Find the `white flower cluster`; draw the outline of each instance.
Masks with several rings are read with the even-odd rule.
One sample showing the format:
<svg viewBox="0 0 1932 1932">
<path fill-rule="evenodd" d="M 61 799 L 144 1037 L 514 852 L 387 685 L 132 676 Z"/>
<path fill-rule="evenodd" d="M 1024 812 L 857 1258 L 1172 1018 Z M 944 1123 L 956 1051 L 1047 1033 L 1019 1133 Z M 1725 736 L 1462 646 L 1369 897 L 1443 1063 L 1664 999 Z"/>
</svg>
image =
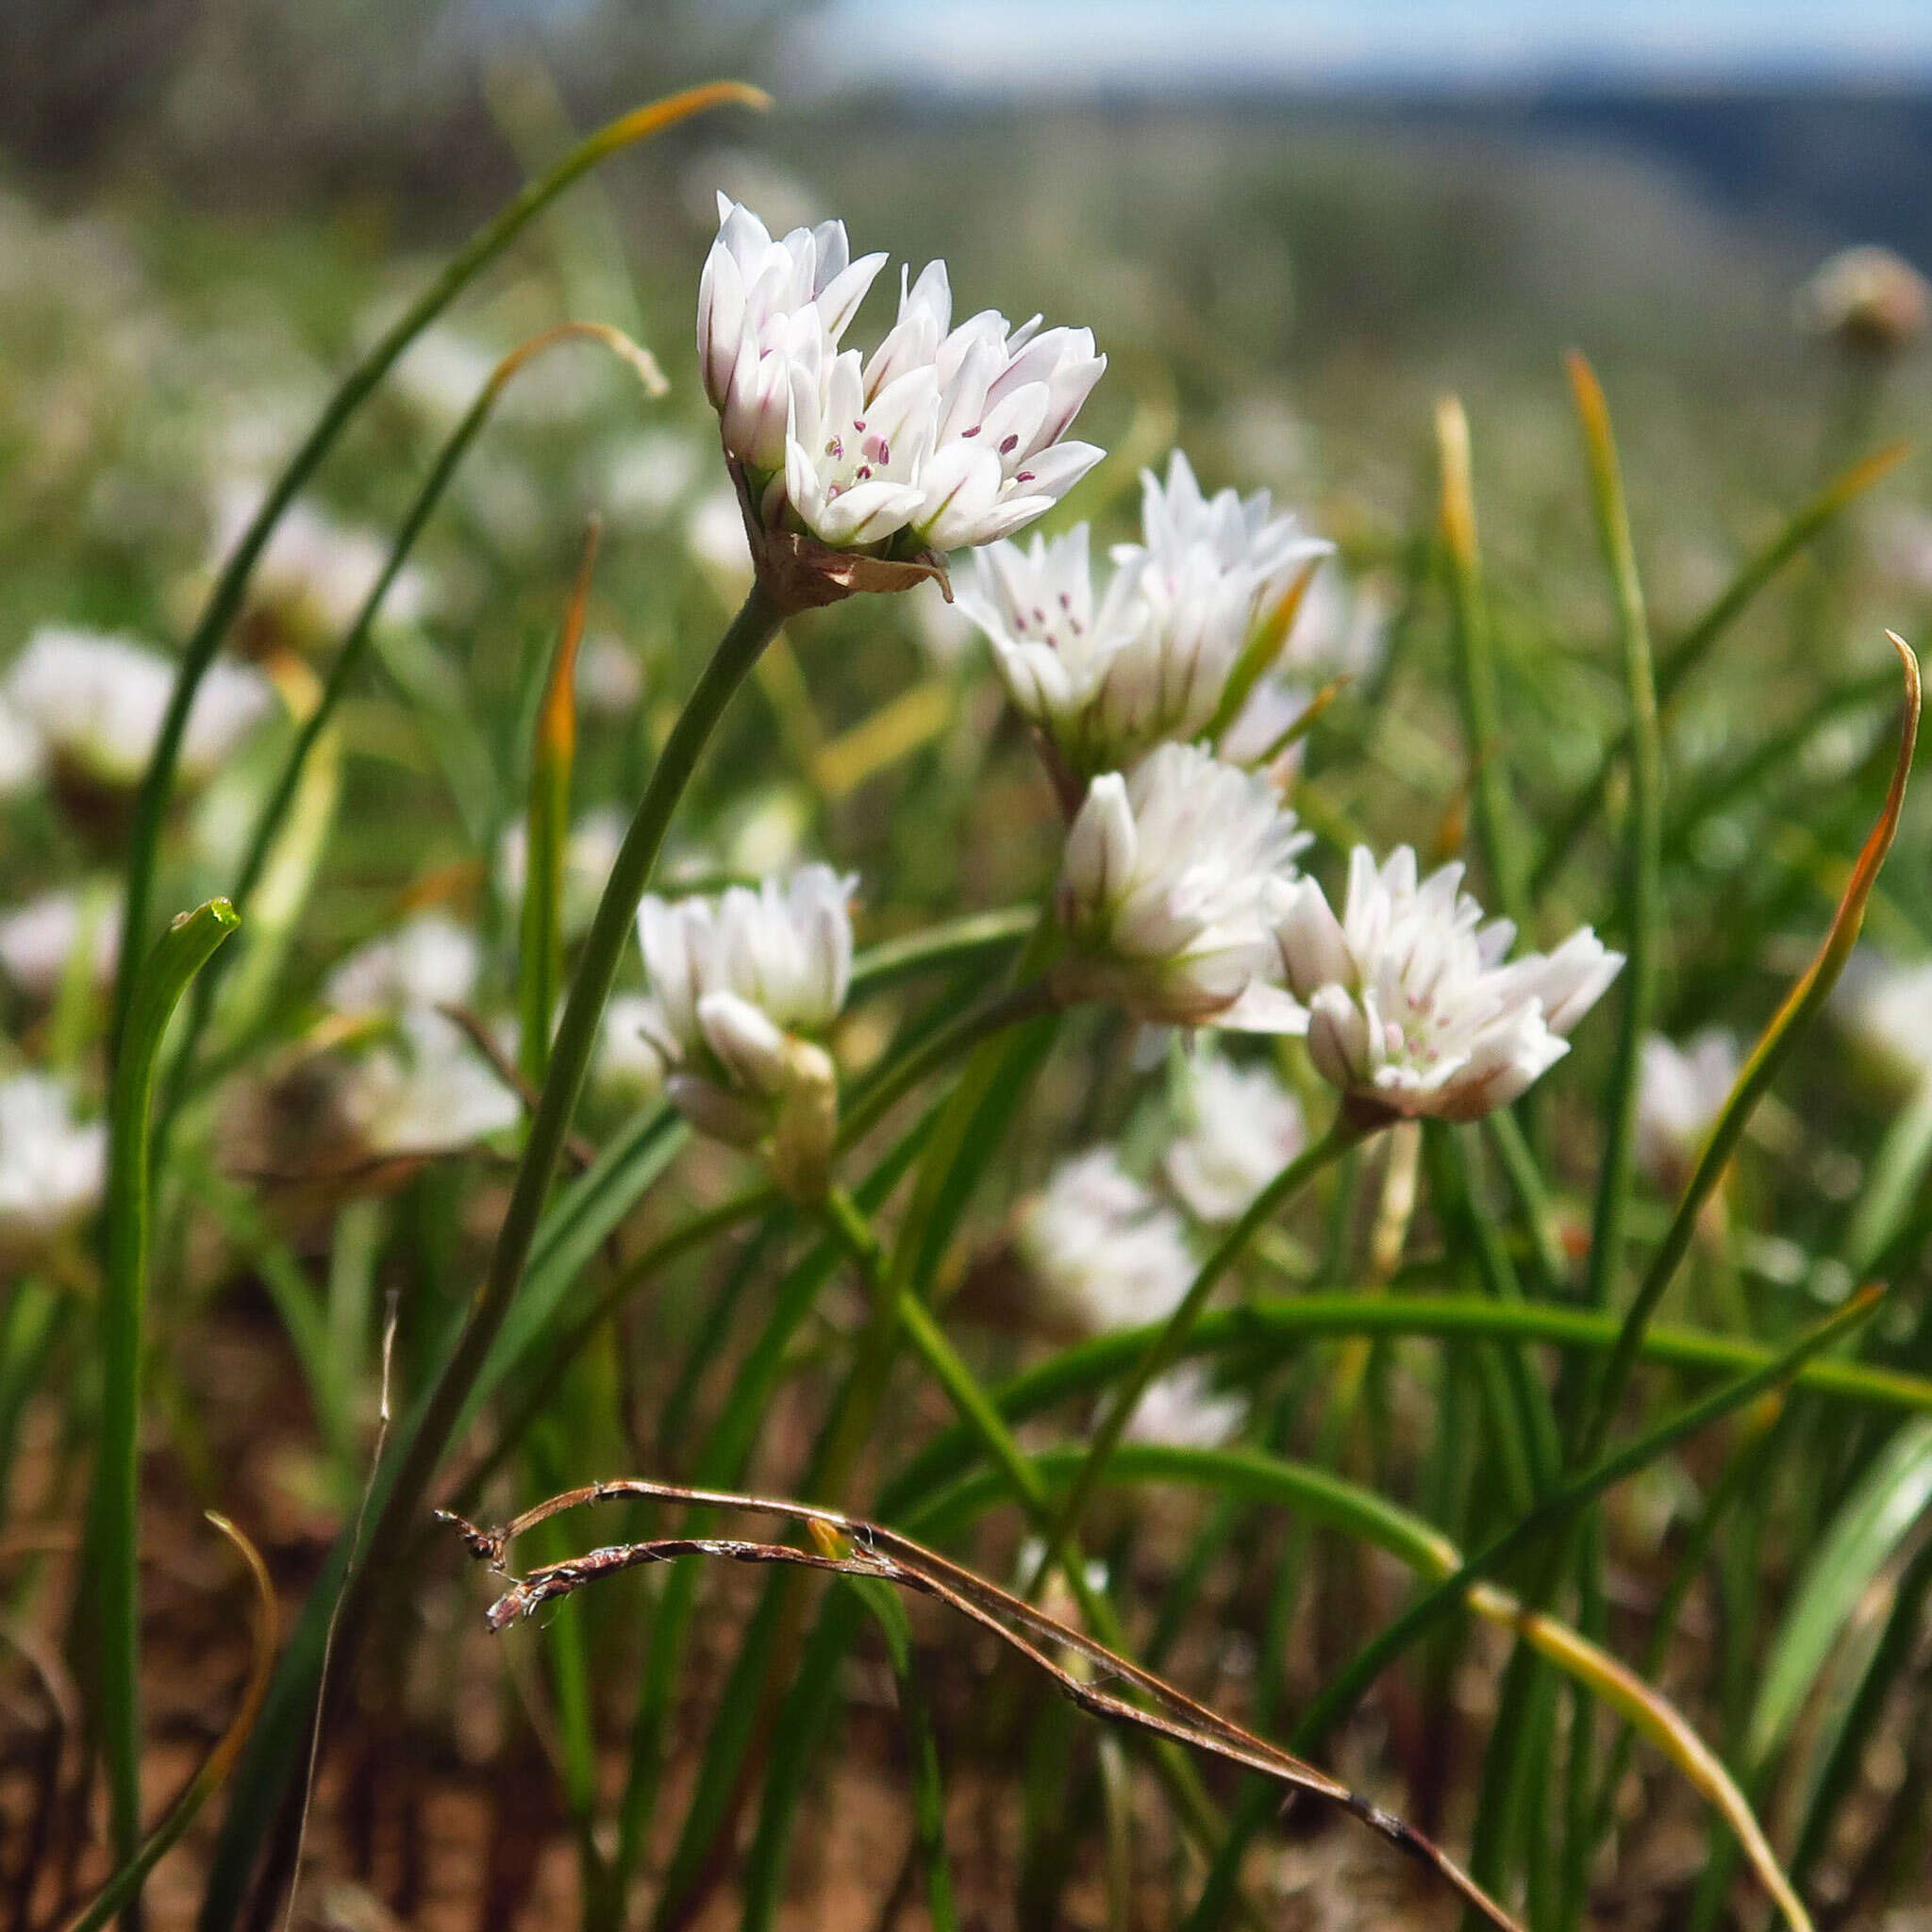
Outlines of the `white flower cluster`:
<svg viewBox="0 0 1932 1932">
<path fill-rule="evenodd" d="M 1088 329 L 1041 329 L 1039 317 L 1017 327 L 987 309 L 953 327 L 951 288 L 942 261 L 903 279 L 897 322 L 869 359 L 840 344 L 885 258 L 878 254 L 852 261 L 843 224 L 831 222 L 774 240 L 755 214 L 720 194 L 720 228 L 701 276 L 696 340 L 708 395 L 720 413 L 725 450 L 745 468 L 760 519 L 769 528 L 805 529 L 833 548 L 957 549 L 1003 538 L 1039 517 L 1101 458 L 1099 449 L 1063 438 L 1106 365 Z"/>
<path fill-rule="evenodd" d="M 0 699 L 17 721 L 37 733 L 46 752 L 96 783 L 117 788 L 131 786 L 141 778 L 163 723 L 176 671 L 171 660 L 127 638 L 51 625 L 36 631 L 7 675 Z M 191 781 L 204 778 L 276 708 L 275 689 L 258 670 L 217 659 L 203 676 L 188 717 L 178 769 Z"/>
<path fill-rule="evenodd" d="M 837 1124 L 837 1075 L 830 1057 L 816 1041 L 841 1011 L 849 989 L 853 948 L 849 906 L 857 879 L 815 863 L 758 889 L 734 887 L 716 899 L 644 897 L 639 911 L 639 931 L 651 997 L 636 1021 L 672 1071 L 667 1088 L 675 1104 L 700 1129 L 742 1149 L 768 1147 L 775 1175 L 787 1189 L 805 1200 L 822 1193 Z"/>
<path fill-rule="evenodd" d="M 1333 546 L 1304 534 L 1292 515 L 1275 513 L 1266 491 L 1241 498 L 1231 489 L 1205 497 L 1183 453 L 1174 451 L 1164 485 L 1152 472 L 1143 475 L 1142 541 L 1114 546 L 1112 574 L 1096 600 L 1086 525 L 1054 540 L 993 544 L 977 558 L 977 583 L 959 601 L 990 639 L 996 666 L 1016 708 L 1045 735 L 1068 771 L 1080 779 L 1128 767 L 1156 743 L 1233 731 L 1259 756 L 1291 721 L 1301 703 L 1259 676 L 1281 652 L 1295 592 Z M 1237 724 L 1230 693 L 1257 714 Z"/>
<path fill-rule="evenodd" d="M 71 1098 L 61 1082 L 44 1074 L 26 1072 L 0 1078 L 0 1262 L 24 1268 L 42 1257 L 95 1209 L 105 1187 L 107 1138 L 105 1122 L 78 1123 L 74 1119 Z"/>
<path fill-rule="evenodd" d="M 330 974 L 324 991 L 325 1003 L 346 1019 L 386 1024 L 384 1032 L 368 1050 L 345 1058 L 336 1096 L 343 1116 L 364 1154 L 383 1157 L 431 1154 L 473 1144 L 516 1124 L 521 1105 L 441 1006 L 465 1004 L 473 998 L 480 968 L 480 952 L 474 935 L 441 912 L 424 911 L 354 953 Z"/>
<path fill-rule="evenodd" d="M 1063 997 L 1107 999 L 1149 1022 L 1270 1033 L 1301 1033 L 1307 1025 L 1307 1009 L 1281 982 L 1281 954 L 1274 931 L 1291 901 L 1295 856 L 1309 841 L 1265 777 L 1222 763 L 1201 746 L 1167 743 L 1157 748 L 1126 776 L 1111 772 L 1094 779 L 1069 833 L 1058 894 L 1058 911 L 1072 947 L 1056 971 Z"/>
<path fill-rule="evenodd" d="M 1363 846 L 1352 852 L 1343 916 L 1338 923 L 1319 884 L 1307 877 L 1296 882 L 1277 934 L 1288 982 L 1309 1008 L 1308 1048 L 1322 1076 L 1347 1094 L 1402 1115 L 1470 1120 L 1513 1100 L 1569 1049 L 1565 1036 L 1613 980 L 1624 960 L 1583 927 L 1550 955 L 1529 954 L 1504 963 L 1516 930 L 1507 919 L 1485 923 L 1478 902 L 1459 890 L 1463 867 L 1446 864 L 1419 884 L 1415 854 L 1405 845 L 1379 867 Z"/>
</svg>

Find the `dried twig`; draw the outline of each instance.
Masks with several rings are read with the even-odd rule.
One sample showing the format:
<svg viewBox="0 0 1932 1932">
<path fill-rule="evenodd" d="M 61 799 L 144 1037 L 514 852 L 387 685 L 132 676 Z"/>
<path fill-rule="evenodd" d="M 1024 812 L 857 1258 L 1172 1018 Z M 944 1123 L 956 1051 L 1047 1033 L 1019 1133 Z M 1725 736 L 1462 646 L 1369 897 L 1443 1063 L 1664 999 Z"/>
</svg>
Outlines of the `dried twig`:
<svg viewBox="0 0 1932 1932">
<path fill-rule="evenodd" d="M 756 1564 L 780 1563 L 884 1581 L 939 1600 L 999 1638 L 1048 1675 L 1063 1695 L 1094 1716 L 1128 1724 L 1208 1752 L 1344 1809 L 1442 1878 L 1494 1927 L 1520 1932 L 1515 1921 L 1445 1854 L 1412 1827 L 1313 1766 L 1192 1700 L 1165 1681 L 964 1567 L 884 1526 L 832 1510 L 734 1492 L 693 1489 L 639 1479 L 617 1479 L 568 1491 L 536 1506 L 499 1528 L 485 1531 L 446 1510 L 438 1513 L 461 1533 L 474 1557 L 508 1575 L 506 1546 L 529 1528 L 570 1508 L 609 1501 L 641 1500 L 764 1513 L 807 1525 L 817 1549 L 740 1539 L 668 1538 L 605 1546 L 517 1577 L 486 1613 L 491 1628 L 501 1629 L 606 1574 L 693 1555 Z M 1073 1652 L 1097 1669 L 1092 1682 L 1065 1668 L 1042 1645 Z M 1148 1700 L 1148 1708 L 1101 1687 L 1117 1678 Z"/>
</svg>

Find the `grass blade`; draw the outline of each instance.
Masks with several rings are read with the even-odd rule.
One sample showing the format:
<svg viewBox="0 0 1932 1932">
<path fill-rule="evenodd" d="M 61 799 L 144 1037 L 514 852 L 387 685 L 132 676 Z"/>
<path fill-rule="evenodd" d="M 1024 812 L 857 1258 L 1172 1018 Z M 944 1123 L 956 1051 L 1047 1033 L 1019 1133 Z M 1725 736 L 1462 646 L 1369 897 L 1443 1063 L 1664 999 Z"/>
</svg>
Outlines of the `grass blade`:
<svg viewBox="0 0 1932 1932">
<path fill-rule="evenodd" d="M 1802 1363 L 1875 1314 L 1882 1293 L 1867 1290 L 1793 1342 L 1763 1369 L 1727 1384 L 1568 1481 L 1464 1563 L 1455 1577 L 1422 1598 L 1360 1651 L 1345 1670 L 1329 1684 L 1297 1727 L 1296 1743 L 1310 1749 L 1349 1711 L 1381 1671 L 1462 1599 L 1470 1586 L 1484 1579 L 1517 1553 L 1564 1525 L 1599 1494 L 1657 1459 L 1678 1442 L 1792 1377 Z"/>
<path fill-rule="evenodd" d="M 1641 1046 L 1654 1009 L 1660 900 L 1659 874 L 1663 774 L 1649 632 L 1614 440 L 1605 397 L 1587 360 L 1572 352 L 1566 363 L 1585 441 L 1600 539 L 1616 594 L 1631 719 L 1631 791 L 1624 861 L 1622 918 L 1627 958 L 1621 978 L 1620 1030 L 1605 1110 L 1605 1136 L 1587 1276 L 1585 1299 L 1596 1307 L 1607 1306 L 1622 1259 L 1634 1172 L 1638 1071 Z"/>
<path fill-rule="evenodd" d="M 108 1777 L 114 1850 L 121 1864 L 134 1860 L 140 1840 L 139 1584 L 138 1551 L 139 1433 L 151 1192 L 151 1108 L 158 1058 L 167 1024 L 191 978 L 240 924 L 228 901 L 218 899 L 176 919 L 134 976 L 122 1053 L 117 1058 L 110 1095 L 110 1149 L 105 1208 L 105 1272 L 100 1308 L 103 1403 L 90 1533 L 94 1570 L 90 1612 L 98 1634 L 99 1722 Z"/>
<path fill-rule="evenodd" d="M 1801 1884 L 1824 1850 L 1840 1806 L 1852 1788 L 1884 1707 L 1901 1675 L 1909 1668 L 1927 1598 L 1932 1591 L 1932 1540 L 1923 1543 L 1900 1578 L 1886 1625 L 1823 1763 L 1801 1827 L 1791 1863 L 1794 1881 Z"/>
</svg>

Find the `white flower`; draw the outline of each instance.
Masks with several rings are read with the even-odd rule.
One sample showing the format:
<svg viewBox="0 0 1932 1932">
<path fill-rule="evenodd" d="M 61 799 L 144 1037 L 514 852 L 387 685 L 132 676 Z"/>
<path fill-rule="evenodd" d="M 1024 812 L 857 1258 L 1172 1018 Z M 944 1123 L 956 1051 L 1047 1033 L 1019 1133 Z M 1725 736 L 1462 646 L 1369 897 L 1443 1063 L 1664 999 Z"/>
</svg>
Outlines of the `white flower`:
<svg viewBox="0 0 1932 1932">
<path fill-rule="evenodd" d="M 1831 1002 L 1841 1022 L 1861 1046 L 1902 1082 L 1915 1085 L 1932 1082 L 1932 960 L 1898 968 L 1868 951 L 1858 952 Z"/>
<path fill-rule="evenodd" d="M 465 1005 L 474 994 L 480 969 L 480 949 L 474 934 L 441 911 L 429 910 L 415 914 L 395 930 L 363 944 L 337 966 L 324 985 L 324 1003 L 347 1017 L 375 1019 L 415 1010 L 432 1010 L 442 1004 Z"/>
<path fill-rule="evenodd" d="M 783 467 L 793 355 L 835 348 L 886 258 L 878 253 L 853 263 L 842 222 L 798 229 L 774 242 L 758 216 L 719 193 L 720 228 L 700 276 L 696 342 L 707 396 L 721 414 L 725 448 L 755 469 L 768 473 Z"/>
<path fill-rule="evenodd" d="M 116 898 L 110 891 L 57 890 L 0 916 L 0 967 L 18 988 L 40 1001 L 55 997 L 79 947 L 88 946 L 90 977 L 95 986 L 104 986 L 113 974 L 118 955 L 120 917 Z"/>
<path fill-rule="evenodd" d="M 8 675 L 4 693 L 10 707 L 40 731 L 49 747 L 98 782 L 122 787 L 140 779 L 160 729 L 177 672 L 170 660 L 124 637 L 51 625 L 36 631 Z M 275 708 L 274 686 L 256 669 L 217 659 L 204 675 L 190 712 L 181 750 L 180 771 L 190 780 L 205 776 Z"/>
<path fill-rule="evenodd" d="M 852 351 L 836 354 L 823 368 L 815 358 L 801 356 L 792 362 L 792 390 L 782 483 L 774 479 L 762 508 L 767 521 L 776 525 L 788 507 L 811 532 L 832 547 L 854 547 L 881 541 L 911 525 L 925 502 L 919 477 L 929 452 L 938 396 L 937 377 L 930 364 L 915 366 L 878 391 L 868 391 L 859 356 Z"/>
<path fill-rule="evenodd" d="M 567 938 L 588 929 L 627 829 L 625 817 L 614 808 L 598 808 L 590 811 L 571 827 L 565 842 L 560 913 L 562 930 Z M 507 829 L 499 848 L 497 876 L 502 894 L 511 903 L 522 902 L 527 876 L 528 821 L 518 819 Z"/>
<path fill-rule="evenodd" d="M 674 1103 L 703 1130 L 743 1148 L 771 1141 L 774 1166 L 782 1184 L 803 1198 L 822 1190 L 836 1126 L 837 1074 L 828 1055 L 808 1036 L 825 1030 L 841 1009 L 849 988 L 853 944 L 849 902 L 858 881 L 817 863 L 758 889 L 734 887 L 718 898 L 669 902 L 648 894 L 639 908 L 639 931 L 651 996 L 638 1022 L 672 1071 L 668 1088 Z"/>
<path fill-rule="evenodd" d="M 1179 1217 L 1124 1172 L 1111 1149 L 1098 1148 L 1062 1163 L 1043 1189 L 1021 1207 L 1016 1222 L 1016 1243 L 1021 1256 L 1059 1315 L 1089 1333 L 1145 1325 L 1165 1320 L 1184 1297 L 1197 1272 Z"/>
<path fill-rule="evenodd" d="M 430 1154 L 464 1147 L 513 1125 L 520 1116 L 520 1103 L 451 1021 L 420 1006 L 401 1012 L 391 1034 L 379 1044 L 344 1061 L 336 1091 L 342 1115 L 365 1154 L 384 1157 Z"/>
<path fill-rule="evenodd" d="M 36 787 L 43 774 L 46 746 L 39 728 L 0 696 L 0 798 L 15 796 Z"/>
<path fill-rule="evenodd" d="M 805 529 L 834 548 L 876 547 L 904 535 L 909 547 L 945 550 L 991 541 L 1035 520 L 1101 457 L 1099 449 L 1062 440 L 1105 366 L 1089 330 L 1041 329 L 1039 317 L 1018 327 L 988 309 L 953 327 L 951 289 L 943 262 L 931 262 L 914 282 L 903 273 L 898 320 L 870 359 L 840 347 L 844 331 L 885 258 L 851 262 L 843 225 L 832 222 L 773 241 L 756 215 L 720 195 L 721 228 L 701 278 L 697 340 L 708 395 L 720 412 L 724 449 L 745 466 L 762 521 L 771 528 Z"/>
<path fill-rule="evenodd" d="M 1161 744 L 1127 776 L 1109 772 L 1094 779 L 1069 833 L 1058 895 L 1060 920 L 1073 943 L 1055 974 L 1063 997 L 1114 1000 L 1142 1021 L 1274 1033 L 1305 1031 L 1307 1012 L 1282 985 L 1274 927 L 1288 904 L 1295 855 L 1309 841 L 1266 778 L 1220 762 L 1201 746 Z"/>
<path fill-rule="evenodd" d="M 0 1079 L 0 1258 L 17 1266 L 30 1262 L 88 1216 L 99 1203 L 105 1184 L 107 1136 L 105 1123 L 78 1124 L 74 1120 L 70 1096 L 58 1080 L 38 1073 L 23 1073 Z"/>
<path fill-rule="evenodd" d="M 1259 1192 L 1307 1144 L 1306 1124 L 1300 1105 L 1266 1066 L 1238 1067 L 1218 1056 L 1201 1056 L 1185 1062 L 1179 1111 L 1188 1131 L 1169 1143 L 1162 1156 L 1162 1171 L 1173 1191 L 1196 1219 L 1213 1225 L 1236 1221 Z"/>
<path fill-rule="evenodd" d="M 1036 538 L 1028 550 L 1003 541 L 980 555 L 975 589 L 962 592 L 961 605 L 989 636 L 997 668 L 1017 708 L 1050 738 L 1067 767 L 1079 778 L 1125 766 L 1160 741 L 1195 739 L 1214 723 L 1252 643 L 1279 653 L 1284 599 L 1332 546 L 1302 534 L 1293 516 L 1274 513 L 1265 491 L 1241 499 L 1230 489 L 1204 498 L 1183 453 L 1173 453 L 1165 484 L 1151 472 L 1143 475 L 1142 542 L 1115 546 L 1112 574 L 1096 601 L 1086 525 L 1049 542 Z M 1258 743 L 1263 752 L 1279 733 L 1277 727 Z"/>
<path fill-rule="evenodd" d="M 1218 1448 L 1237 1434 L 1247 1417 L 1247 1402 L 1236 1392 L 1216 1393 L 1206 1371 L 1197 1363 L 1187 1363 L 1156 1379 L 1147 1387 L 1124 1426 L 1124 1437 L 1127 1441 L 1196 1448 Z"/>
<path fill-rule="evenodd" d="M 1567 1034 L 1615 977 L 1624 958 L 1604 948 L 1590 928 L 1579 929 L 1551 955 L 1529 954 L 1505 964 L 1515 926 L 1504 919 L 1484 924 L 1480 905 L 1460 891 L 1461 864 L 1445 865 L 1419 884 L 1413 850 L 1399 847 L 1380 869 L 1363 846 L 1352 852 L 1343 918 L 1338 924 L 1318 883 L 1297 880 L 1277 935 L 1289 982 L 1309 1008 L 1308 1047 L 1316 1067 L 1332 1085 L 1403 1115 L 1470 1119 L 1512 1101 L 1568 1050 Z"/>
<path fill-rule="evenodd" d="M 338 965 L 324 984 L 323 1002 L 346 1019 L 382 1024 L 376 1040 L 341 1058 L 336 1073 L 337 1104 L 363 1154 L 381 1157 L 431 1154 L 463 1147 L 508 1127 L 520 1117 L 520 1103 L 458 1024 L 438 1008 L 468 1004 L 475 993 L 482 960 L 475 935 L 442 912 L 432 909 L 414 914 L 398 927 L 364 944 Z"/>
<path fill-rule="evenodd" d="M 1636 1157 L 1646 1171 L 1667 1184 L 1688 1168 L 1722 1110 L 1740 1070 L 1737 1039 L 1724 1028 L 1700 1031 L 1683 1049 L 1658 1034 L 1648 1035 L 1641 1044 L 1636 1123 Z"/>
</svg>

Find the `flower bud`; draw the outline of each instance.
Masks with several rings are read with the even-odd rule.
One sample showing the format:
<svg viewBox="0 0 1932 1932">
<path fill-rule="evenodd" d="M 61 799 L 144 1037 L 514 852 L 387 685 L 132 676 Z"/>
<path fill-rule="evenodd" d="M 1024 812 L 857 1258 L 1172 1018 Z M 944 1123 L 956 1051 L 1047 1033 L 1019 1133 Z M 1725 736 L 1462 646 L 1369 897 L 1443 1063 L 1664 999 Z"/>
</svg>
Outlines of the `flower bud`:
<svg viewBox="0 0 1932 1932">
<path fill-rule="evenodd" d="M 1797 307 L 1801 322 L 1815 334 L 1834 340 L 1850 353 L 1880 357 L 1898 355 L 1917 341 L 1932 320 L 1932 286 L 1900 256 L 1879 245 L 1851 246 L 1828 258 L 1800 291 Z"/>
</svg>

